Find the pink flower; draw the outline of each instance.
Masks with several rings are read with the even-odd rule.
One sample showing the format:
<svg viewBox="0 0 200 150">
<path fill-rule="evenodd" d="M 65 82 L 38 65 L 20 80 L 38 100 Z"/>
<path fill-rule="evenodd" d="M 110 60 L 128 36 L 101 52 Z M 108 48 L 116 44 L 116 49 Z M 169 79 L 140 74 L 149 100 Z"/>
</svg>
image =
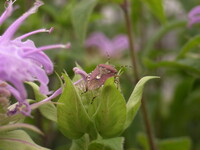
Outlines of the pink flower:
<svg viewBox="0 0 200 150">
<path fill-rule="evenodd" d="M 189 21 L 188 26 L 191 27 L 192 27 L 193 24 L 200 23 L 200 6 L 197 6 L 195 7 L 190 11 L 188 15 Z"/>
<path fill-rule="evenodd" d="M 46 94 L 46 95 L 50 93 L 48 89 L 48 85 L 49 81 L 47 74 L 53 73 L 53 63 L 49 58 L 43 51 L 45 50 L 59 48 L 69 48 L 69 44 L 64 45 L 62 44 L 58 44 L 39 47 L 36 47 L 33 41 L 29 40 L 23 40 L 31 35 L 36 34 L 42 32 L 51 32 L 52 28 L 49 30 L 43 29 L 39 29 L 23 35 L 14 39 L 14 34 L 27 17 L 36 12 L 39 7 L 44 4 L 41 1 L 37 0 L 32 8 L 31 8 L 15 21 L 14 21 L 0 37 L 0 83 L 3 82 L 11 83 L 7 87 L 10 91 L 15 97 L 18 101 L 19 104 L 13 112 L 19 111 L 19 107 L 26 106 L 26 109 L 22 109 L 21 112 L 26 115 L 30 115 L 31 110 L 29 105 L 27 101 L 26 102 L 27 94 L 24 84 L 25 81 L 38 81 L 40 84 L 40 89 L 41 93 Z M 4 12 L 0 17 L 0 25 L 10 16 L 13 11 L 13 3 L 16 2 L 12 0 L 8 2 L 8 6 Z"/>
<path fill-rule="evenodd" d="M 95 47 L 99 49 L 103 55 L 107 55 L 114 56 L 122 52 L 123 51 L 128 49 L 129 47 L 128 37 L 127 36 L 122 34 L 115 37 L 111 40 L 104 35 L 104 34 L 100 32 L 96 32 L 92 34 L 91 34 L 87 40 L 86 41 L 85 46 L 88 47 Z"/>
</svg>

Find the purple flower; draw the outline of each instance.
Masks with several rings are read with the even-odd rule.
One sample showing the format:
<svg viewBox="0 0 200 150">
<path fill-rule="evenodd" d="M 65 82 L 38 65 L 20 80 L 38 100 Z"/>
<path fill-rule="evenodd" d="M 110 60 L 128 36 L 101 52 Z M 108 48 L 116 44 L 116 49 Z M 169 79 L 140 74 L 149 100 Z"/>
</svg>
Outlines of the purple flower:
<svg viewBox="0 0 200 150">
<path fill-rule="evenodd" d="M 103 33 L 99 32 L 94 32 L 96 33 L 91 34 L 87 40 L 86 41 L 85 46 L 88 47 L 95 47 L 99 49 L 103 55 L 107 55 L 114 56 L 129 48 L 129 46 L 128 37 L 126 35 L 122 35 L 122 34 L 115 37 L 111 40 L 106 37 Z"/>
<path fill-rule="evenodd" d="M 191 27 L 192 27 L 193 24 L 200 23 L 200 6 L 197 6 L 195 7 L 190 11 L 188 15 L 189 21 L 188 26 Z"/>
<path fill-rule="evenodd" d="M 30 115 L 31 110 L 29 105 L 27 101 L 26 102 L 27 94 L 24 84 L 25 81 L 38 81 L 40 84 L 40 92 L 46 95 L 50 93 L 47 85 L 49 81 L 47 74 L 53 73 L 53 63 L 49 58 L 43 51 L 45 50 L 59 48 L 69 48 L 70 44 L 62 45 L 64 44 L 48 45 L 49 46 L 36 47 L 33 41 L 29 40 L 23 40 L 31 35 L 36 34 L 42 32 L 51 32 L 52 28 L 49 30 L 43 29 L 39 29 L 25 34 L 19 37 L 13 38 L 15 33 L 24 20 L 32 14 L 36 12 L 39 7 L 44 4 L 41 1 L 37 0 L 32 8 L 31 8 L 15 21 L 14 21 L 0 37 L 0 82 L 6 82 L 11 83 L 7 87 L 10 91 L 15 97 L 18 101 L 18 105 L 13 112 L 14 113 L 22 107 L 21 112 L 26 115 Z M 0 25 L 10 16 L 13 11 L 13 3 L 16 2 L 12 0 L 8 2 L 8 6 L 4 12 L 0 17 Z"/>
</svg>

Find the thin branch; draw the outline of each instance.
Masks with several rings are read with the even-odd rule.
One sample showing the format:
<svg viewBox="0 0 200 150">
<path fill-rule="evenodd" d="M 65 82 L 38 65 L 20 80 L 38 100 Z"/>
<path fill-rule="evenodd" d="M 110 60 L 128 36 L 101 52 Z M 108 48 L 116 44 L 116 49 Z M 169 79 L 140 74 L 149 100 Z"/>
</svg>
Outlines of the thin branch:
<svg viewBox="0 0 200 150">
<path fill-rule="evenodd" d="M 134 46 L 134 41 L 132 27 L 132 23 L 130 14 L 129 9 L 129 2 L 128 0 L 124 0 L 124 2 L 121 6 L 124 13 L 124 16 L 126 23 L 129 41 L 130 52 L 132 64 L 133 66 L 133 70 L 135 81 L 136 82 L 140 81 L 139 80 L 139 72 L 138 70 L 136 56 Z M 154 138 L 151 125 L 150 122 L 149 117 L 147 112 L 146 103 L 144 99 L 145 98 L 142 98 L 142 102 L 141 106 L 142 110 L 143 118 L 145 125 L 146 130 L 148 138 L 148 140 L 150 147 L 151 150 L 156 150 L 155 141 L 154 143 Z"/>
</svg>

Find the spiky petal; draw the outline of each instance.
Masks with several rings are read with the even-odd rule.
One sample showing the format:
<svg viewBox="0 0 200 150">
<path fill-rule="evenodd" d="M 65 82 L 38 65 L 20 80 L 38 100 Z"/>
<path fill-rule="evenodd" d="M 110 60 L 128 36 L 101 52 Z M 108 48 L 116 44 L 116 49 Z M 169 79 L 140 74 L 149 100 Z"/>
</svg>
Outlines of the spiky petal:
<svg viewBox="0 0 200 150">
<path fill-rule="evenodd" d="M 200 23 L 200 6 L 197 6 L 193 8 L 188 14 L 189 21 L 188 24 L 189 27 L 193 27 L 191 26 L 198 23 Z"/>
<path fill-rule="evenodd" d="M 48 87 L 49 80 L 47 74 L 52 73 L 53 71 L 53 64 L 49 57 L 42 51 L 49 49 L 65 48 L 69 48 L 70 44 L 59 44 L 43 46 L 38 48 L 35 46 L 34 42 L 28 39 L 24 41 L 24 39 L 31 35 L 42 32 L 52 32 L 52 27 L 50 30 L 42 29 L 36 30 L 28 33 L 16 38 L 13 38 L 15 33 L 19 27 L 25 20 L 29 16 L 37 11 L 37 10 L 44 2 L 37 0 L 32 8 L 31 8 L 25 13 L 10 25 L 6 31 L 0 37 L 0 81 L 5 81 L 11 83 L 8 88 L 18 101 L 19 105 L 18 103 L 17 107 L 11 112 L 14 113 L 20 110 L 20 111 L 26 115 L 30 115 L 31 110 L 29 105 L 27 101 L 26 102 L 27 94 L 24 84 L 25 81 L 38 81 L 40 84 L 40 89 L 41 93 L 46 94 L 44 95 L 50 94 Z M 10 15 L 13 10 L 13 1 L 10 1 L 8 6 L 3 14 L 0 18 L 0 23 L 3 23 L 6 18 L 10 16 Z"/>
<path fill-rule="evenodd" d="M 98 49 L 102 54 L 103 55 L 115 56 L 123 51 L 128 49 L 129 47 L 128 37 L 127 36 L 122 34 L 120 35 L 118 35 L 111 40 L 102 33 L 100 32 L 94 32 L 96 33 L 92 33 L 86 41 L 85 46 L 88 47 L 94 47 Z"/>
</svg>

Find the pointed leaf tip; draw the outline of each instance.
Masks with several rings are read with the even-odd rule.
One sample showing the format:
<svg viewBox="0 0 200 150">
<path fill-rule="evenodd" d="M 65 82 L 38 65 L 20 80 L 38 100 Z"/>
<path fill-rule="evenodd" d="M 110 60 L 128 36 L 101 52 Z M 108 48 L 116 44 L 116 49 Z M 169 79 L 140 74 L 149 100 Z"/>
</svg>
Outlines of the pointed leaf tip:
<svg viewBox="0 0 200 150">
<path fill-rule="evenodd" d="M 58 123 L 60 131 L 67 137 L 73 139 L 77 139 L 83 136 L 87 131 L 87 129 L 90 123 L 90 120 L 88 115 L 84 107 L 79 95 L 78 95 L 76 90 L 73 84 L 68 76 L 64 74 L 63 76 L 65 81 L 65 84 L 63 88 L 63 92 L 59 100 L 58 101 L 59 103 L 63 103 L 63 105 L 58 105 L 58 109 L 57 107 L 58 113 Z"/>
<path fill-rule="evenodd" d="M 146 76 L 139 80 L 139 81 L 136 85 L 126 105 L 127 109 L 127 115 L 126 122 L 124 128 L 125 129 L 130 125 L 134 118 L 140 106 L 142 97 L 143 90 L 145 83 L 151 79 L 161 78 L 157 76 Z"/>
</svg>

